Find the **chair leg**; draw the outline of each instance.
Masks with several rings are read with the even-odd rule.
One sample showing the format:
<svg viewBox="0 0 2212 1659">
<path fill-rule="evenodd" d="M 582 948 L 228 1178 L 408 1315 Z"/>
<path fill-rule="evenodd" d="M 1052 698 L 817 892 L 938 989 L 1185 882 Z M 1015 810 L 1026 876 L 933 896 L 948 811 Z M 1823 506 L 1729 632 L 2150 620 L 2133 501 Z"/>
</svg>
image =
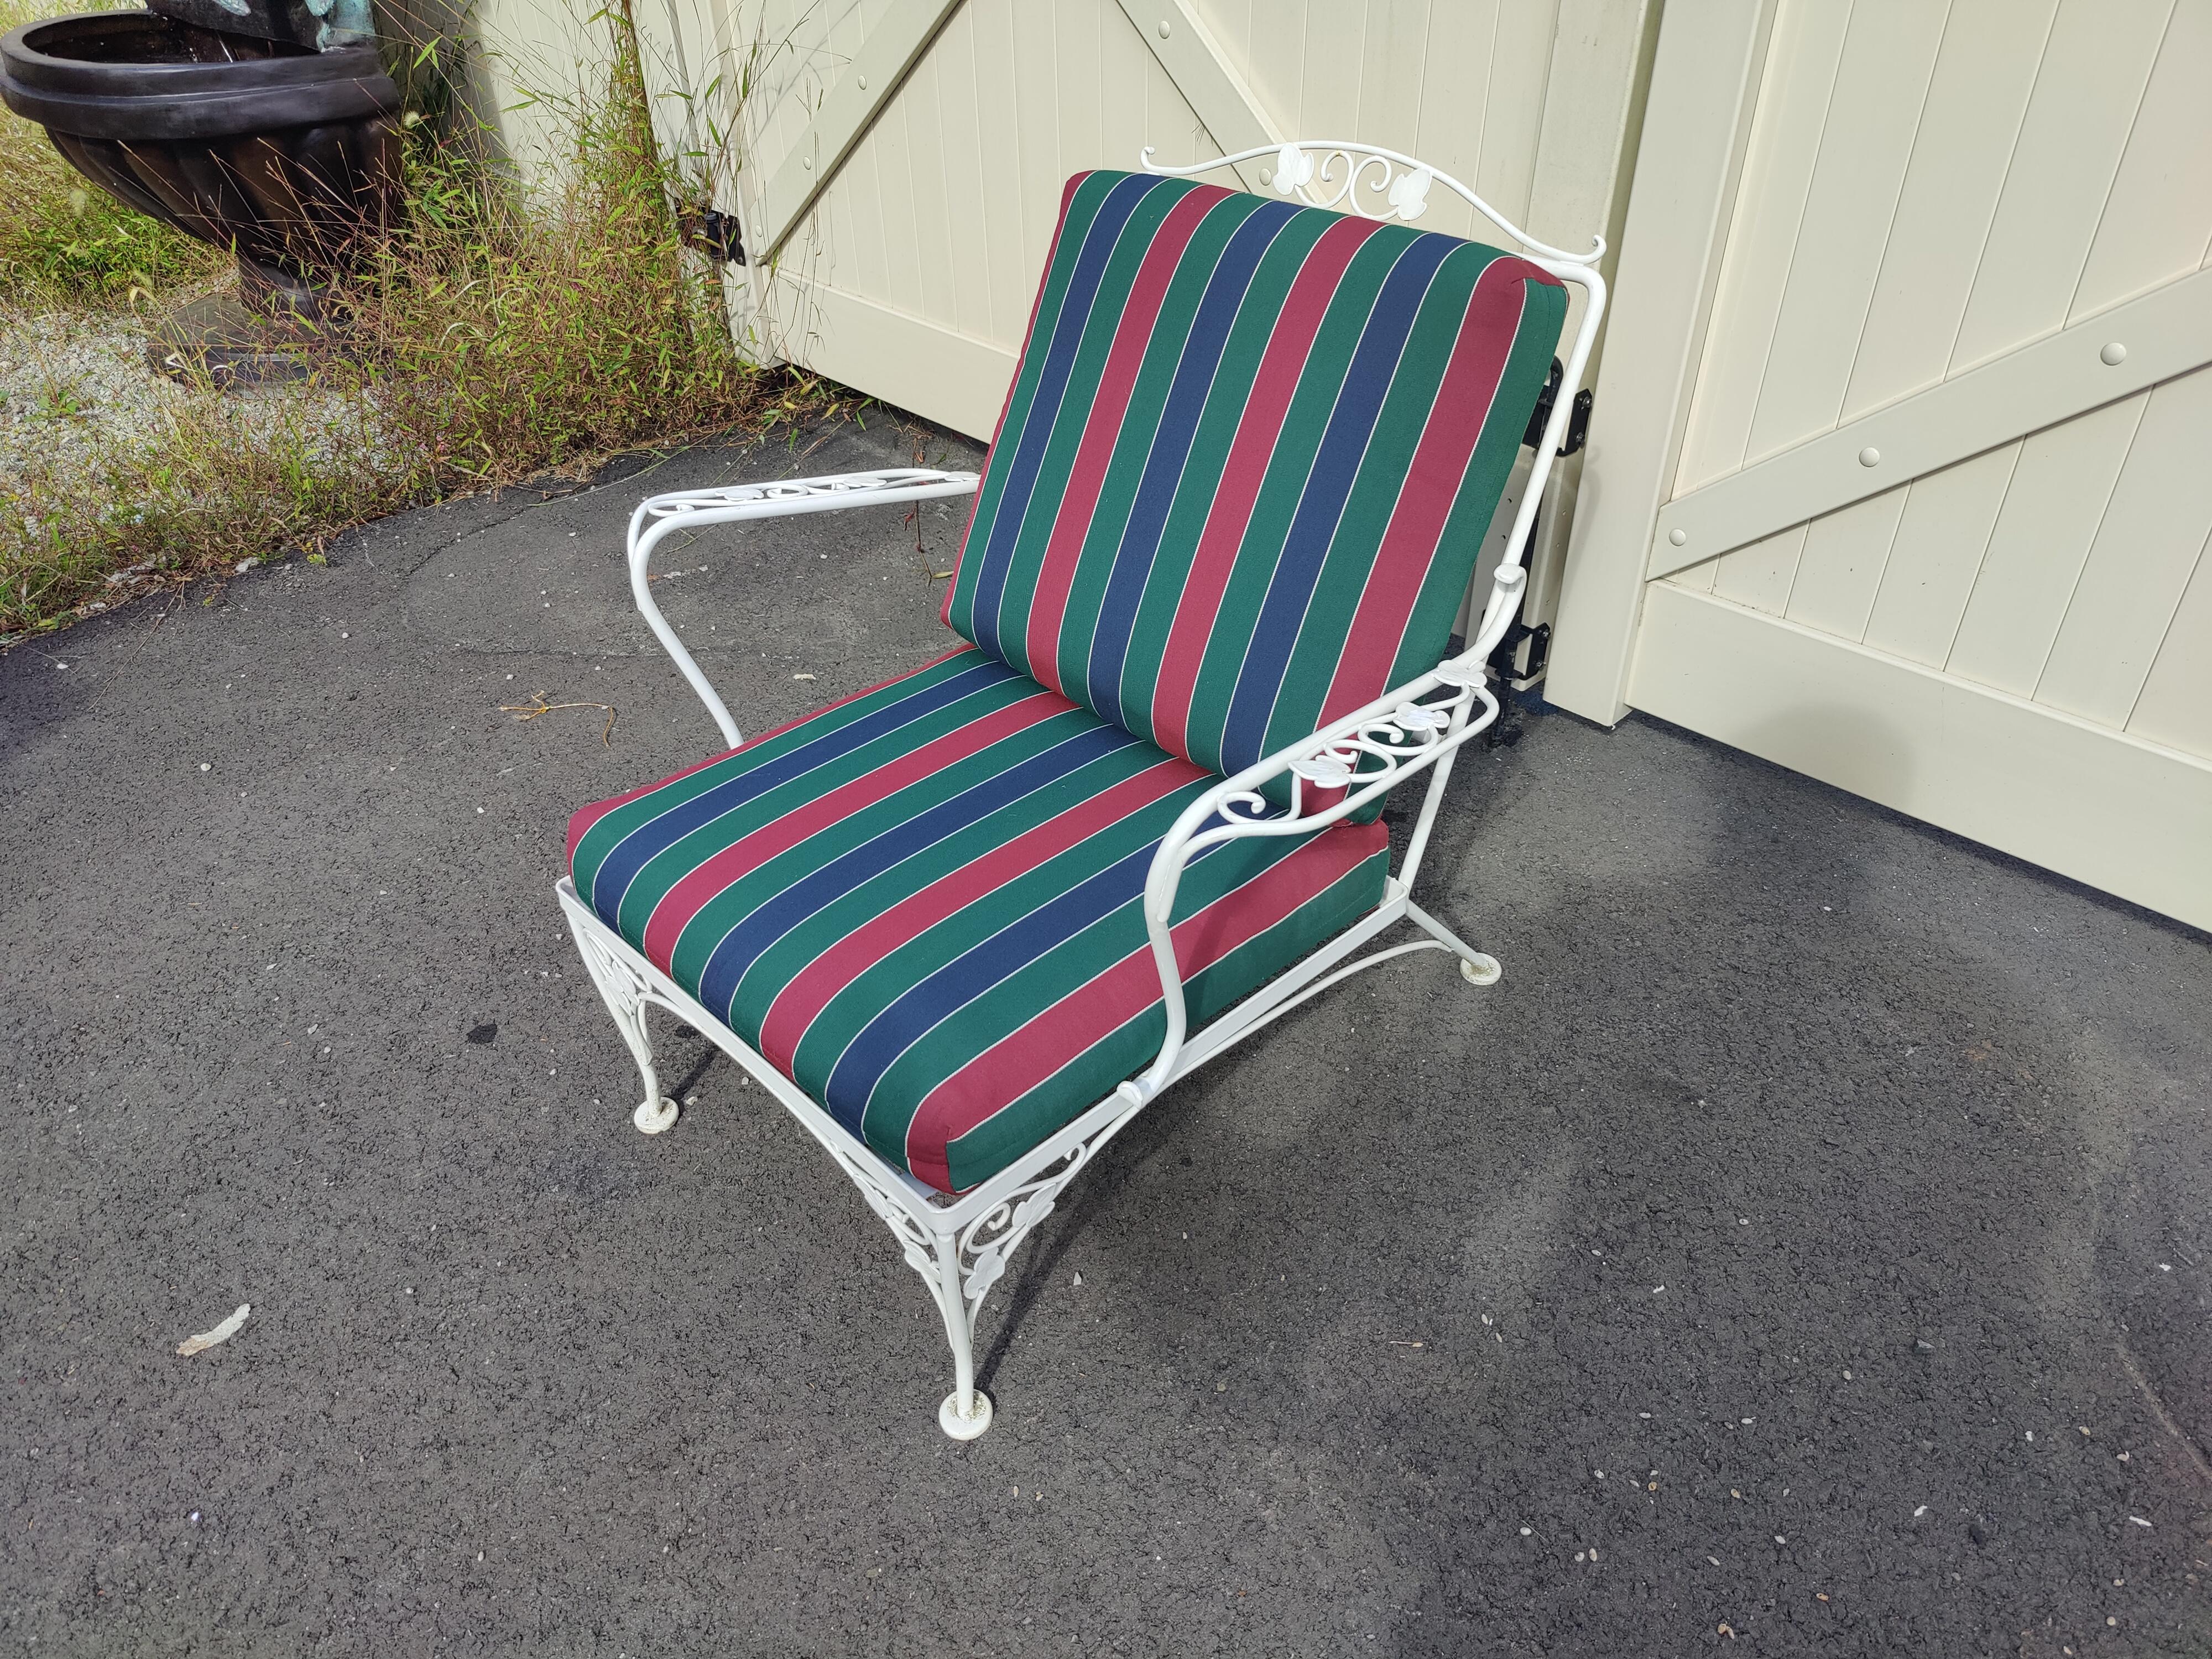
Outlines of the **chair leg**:
<svg viewBox="0 0 2212 1659">
<path fill-rule="evenodd" d="M 1497 982 L 1502 975 L 1502 967 L 1494 957 L 1474 949 L 1419 905 L 1407 902 L 1407 916 L 1460 958 L 1460 972 L 1471 984 L 1487 985 Z"/>
<path fill-rule="evenodd" d="M 949 1293 L 935 1296 L 945 1321 L 955 1365 L 955 1388 L 940 1404 L 938 1419 L 945 1433 L 959 1442 L 975 1439 L 989 1427 L 993 1413 L 992 1401 L 975 1387 L 974 1328 L 981 1298 L 972 1301 L 965 1295 L 957 1243 L 950 1234 L 937 1237 L 938 1280 Z"/>
<path fill-rule="evenodd" d="M 974 1343 L 975 1323 L 985 1299 L 1005 1272 L 1007 1258 L 1054 1207 L 1058 1195 L 1085 1166 L 1105 1135 L 1077 1145 L 1060 1159 L 1010 1190 L 1001 1201 L 956 1231 L 948 1231 L 881 1183 L 871 1172 L 842 1152 L 832 1152 L 875 1212 L 885 1222 L 903 1248 L 904 1259 L 925 1283 L 941 1315 L 954 1360 L 955 1388 L 939 1404 L 939 1425 L 950 1437 L 963 1441 L 975 1439 L 989 1427 L 994 1412 L 991 1400 L 976 1387 Z"/>
<path fill-rule="evenodd" d="M 660 1092 L 645 1013 L 647 986 L 630 968 L 600 948 L 585 930 L 572 921 L 572 934 L 607 1007 L 641 1072 L 644 1097 L 632 1115 L 635 1127 L 646 1134 L 658 1134 L 673 1126 L 679 1113 L 676 1101 Z"/>
</svg>

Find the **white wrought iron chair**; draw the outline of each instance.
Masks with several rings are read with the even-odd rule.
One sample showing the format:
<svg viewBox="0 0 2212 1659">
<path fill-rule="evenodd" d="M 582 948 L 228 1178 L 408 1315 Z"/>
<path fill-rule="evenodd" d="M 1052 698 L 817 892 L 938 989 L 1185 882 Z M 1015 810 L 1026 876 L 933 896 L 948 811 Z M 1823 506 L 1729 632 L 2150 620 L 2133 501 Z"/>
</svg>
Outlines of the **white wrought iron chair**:
<svg viewBox="0 0 2212 1659">
<path fill-rule="evenodd" d="M 1349 143 L 1310 142 L 1246 152 L 1185 169 L 1154 166 L 1149 149 L 1142 174 L 1084 174 L 1069 183 L 1062 222 L 1006 416 L 984 475 L 917 468 L 658 495 L 634 514 L 628 537 L 632 588 L 641 613 L 694 689 L 733 752 L 623 799 L 585 809 L 571 828 L 572 874 L 556 890 L 586 963 L 640 1066 L 645 1093 L 635 1124 L 647 1134 L 667 1130 L 678 1115 L 657 1079 L 647 1011 L 658 1007 L 708 1036 L 813 1133 L 902 1244 L 943 1317 L 954 1359 L 954 1390 L 941 1402 L 939 1421 L 957 1439 L 979 1436 L 989 1425 L 992 1402 L 975 1386 L 974 1344 L 978 1314 L 1011 1253 L 1052 1209 L 1060 1193 L 1129 1121 L 1169 1085 L 1289 1011 L 1361 969 L 1419 950 L 1442 949 L 1455 957 L 1462 975 L 1482 986 L 1498 977 L 1500 967 L 1417 904 L 1412 896 L 1456 750 L 1498 718 L 1485 664 L 1514 622 L 1525 584 L 1522 553 L 1606 301 L 1595 264 L 1604 247 L 1573 253 L 1534 241 L 1456 180 L 1395 152 Z M 1013 1084 L 974 1080 L 976 1060 L 954 1054 L 968 1092 L 955 1101 L 957 1124 L 981 1113 L 976 1126 L 920 1137 L 912 1121 L 886 1128 L 869 1118 L 897 1061 L 862 1079 L 869 1091 L 857 1108 L 852 1088 L 838 1081 L 851 1054 L 903 1006 L 905 979 L 867 993 L 867 977 L 919 936 L 884 918 L 920 905 L 927 927 L 950 928 L 964 911 L 943 890 L 959 857 L 1007 861 L 1012 841 L 992 842 L 982 829 L 950 830 L 919 853 L 868 850 L 963 799 L 947 793 L 965 765 L 1018 739 L 987 733 L 936 772 L 917 757 L 930 742 L 951 742 L 945 720 L 967 719 L 966 732 L 995 721 L 1020 732 L 1019 719 L 1039 722 L 1074 758 L 1094 769 L 1111 763 L 1127 788 L 1132 776 L 1164 780 L 1142 809 L 1156 815 L 1148 860 L 1123 858 L 1126 902 L 1097 927 L 1119 918 L 1139 955 L 1149 946 L 1142 1011 L 1082 1054 L 1113 1074 L 1079 1097 L 1050 1095 L 1050 1079 L 1007 1103 L 988 1091 L 1005 1092 L 1027 1077 L 1019 1044 L 1042 1042 L 1046 1015 L 1014 1021 L 1006 1042 L 989 1053 L 1020 1074 Z M 1158 451 L 1176 404 L 1179 380 L 1146 381 L 1156 349 L 1158 376 L 1183 374 L 1192 340 L 1219 337 L 1224 362 L 1250 338 L 1262 338 L 1246 405 L 1234 410 L 1229 466 L 1194 488 L 1190 510 L 1211 526 L 1236 483 L 1235 447 L 1268 397 L 1283 409 L 1271 454 L 1290 442 L 1307 383 L 1328 387 L 1316 355 L 1341 345 L 1334 332 L 1358 302 L 1381 316 L 1393 304 L 1410 308 L 1389 386 L 1427 371 L 1410 343 L 1423 327 L 1443 276 L 1434 273 L 1475 271 L 1421 425 L 1400 446 L 1405 453 L 1370 567 L 1358 580 L 1351 630 L 1325 664 L 1328 696 L 1308 699 L 1320 716 L 1284 739 L 1294 644 L 1270 706 L 1277 712 L 1255 725 L 1239 702 L 1269 629 L 1264 602 L 1243 643 L 1218 737 L 1200 732 L 1205 657 L 1182 714 L 1168 708 L 1176 628 L 1210 576 L 1207 531 L 1175 539 L 1180 485 L 1163 505 L 1146 472 L 1132 484 L 1113 467 L 1121 454 Z M 746 745 L 721 698 L 662 616 L 648 586 L 654 548 L 671 533 L 711 526 L 982 492 L 947 618 L 979 645 Z M 1126 501 L 1128 520 L 1109 553 L 1125 561 L 1146 513 L 1165 520 L 1154 547 L 1189 560 L 1170 570 L 1176 620 L 1165 653 L 1146 677 L 1134 670 L 1116 682 L 1097 672 L 1097 641 L 1115 601 L 1109 569 L 1103 598 L 1087 615 L 1080 545 L 1068 551 L 1034 526 L 1035 503 L 1049 498 L 1055 534 L 1086 491 Z M 1586 299 L 1508 543 L 1463 650 L 1438 662 L 1445 631 L 1431 588 L 1448 576 L 1463 588 L 1502 486 L 1498 446 L 1510 461 L 1536 402 L 1527 360 L 1537 351 L 1547 367 L 1571 283 Z M 1357 892 L 1359 915 L 1340 927 L 1338 909 L 1309 919 L 1333 936 L 1277 960 L 1257 948 L 1306 916 L 1318 899 L 1290 897 L 1262 908 L 1260 890 L 1321 857 L 1317 847 L 1355 873 L 1334 878 L 1329 894 Z M 1381 665 L 1361 653 L 1360 621 L 1416 507 L 1437 520 L 1425 550 L 1418 524 L 1408 578 L 1415 590 L 1395 656 Z M 1213 610 L 1194 610 L 1208 651 L 1222 634 L 1240 575 L 1249 581 L 1259 559 L 1271 594 L 1285 581 L 1300 538 L 1299 507 L 1277 542 L 1248 524 L 1231 548 Z M 1208 333 L 1206 299 L 1255 243 L 1253 270 L 1264 274 L 1272 256 L 1289 272 L 1277 313 L 1250 323 L 1252 337 L 1239 337 L 1233 323 Z M 1441 184 L 1527 252 L 1512 258 L 1456 240 L 1401 231 L 1424 213 L 1429 191 Z M 1322 487 L 1313 482 L 1341 458 L 1331 442 L 1374 335 L 1371 320 L 1346 337 L 1354 341 L 1297 500 L 1304 502 Z M 1395 872 L 1386 872 L 1388 839 L 1375 823 L 1384 793 L 1425 769 L 1427 790 Z M 1183 184 L 1184 179 L 1247 161 L 1270 161 L 1277 206 L 1265 198 Z M 758 939 L 731 954 L 762 915 L 781 906 L 810 919 L 847 908 L 787 962 L 771 961 L 801 923 L 757 923 Z M 841 997 L 852 1003 L 845 1046 L 828 1060 L 809 1060 L 805 1046 Z M 1456 477 L 1424 469 L 1424 445 L 1473 423 Z M 1127 363 L 1108 348 L 1086 380 L 1085 342 L 1132 338 L 1130 310 L 1154 309 Z M 1355 467 L 1325 544 L 1324 562 L 1349 536 L 1360 487 Z M 1295 337 L 1279 362 L 1293 390 L 1269 381 L 1267 352 L 1316 317 L 1305 357 L 1297 356 Z M 1395 301 L 1390 284 L 1411 267 L 1433 268 L 1428 288 Z M 1122 397 L 1121 426 L 1087 449 L 1102 405 Z M 884 890 L 888 910 L 866 908 L 868 884 L 908 870 L 904 886 Z M 853 960 L 800 997 L 791 988 L 844 951 Z M 872 929 L 904 941 L 872 957 L 850 942 Z M 1522 306 L 1505 337 L 1486 321 L 1483 306 Z M 1076 785 L 1041 785 L 1074 802 L 1048 828 L 1103 797 L 1085 798 Z M 1161 384 L 1168 385 L 1151 433 L 1131 424 Z M 1486 401 L 1469 413 L 1460 391 L 1494 369 Z M 1252 484 L 1256 520 L 1274 500 L 1271 471 Z M 1104 320 L 1072 310 L 1086 279 L 1093 305 L 1116 307 Z M 1355 954 L 1403 921 L 1416 937 Z M 1432 639 L 1428 664 L 1407 665 L 1413 633 Z M 861 860 L 846 884 L 824 899 L 840 861 Z M 917 1121 L 951 1085 L 930 1077 Z M 1373 433 L 1389 420 L 1392 390 L 1376 392 Z M 1083 982 L 1085 1001 L 1107 998 L 1106 975 Z M 1328 698 L 1364 686 L 1358 706 L 1340 711 Z M 1026 958 L 994 985 L 1013 984 L 1043 958 Z M 1485 352 L 1482 372 L 1457 380 L 1458 365 Z M 1000 788 L 1002 819 L 1027 781 Z M 1436 495 L 1448 484 L 1449 511 L 1461 519 L 1436 519 Z M 1006 761 L 994 778 L 1013 777 L 1035 757 Z M 1364 438 L 1358 466 L 1383 449 L 1382 439 Z M 1210 1000 L 1193 1028 L 1194 985 Z M 981 836 L 965 852 L 941 852 L 961 836 Z M 1449 323 L 1459 290 L 1450 289 L 1437 314 Z M 1119 957 L 1114 982 L 1126 994 L 1127 957 Z M 1013 886 L 979 890 L 1004 907 Z M 1247 277 L 1239 307 L 1260 289 L 1261 275 Z M 1091 642 L 1071 656 L 1069 643 L 1087 625 Z M 1054 888 L 1034 915 L 1068 901 Z M 1052 471 L 1054 441 L 1062 442 L 1066 465 Z M 1066 533 L 1080 544 L 1097 517 Z M 1310 217 L 1283 208 L 1345 210 Z M 884 806 L 936 789 L 920 805 Z M 1067 375 L 1080 380 L 1084 398 L 1066 392 Z M 1444 614 L 1457 609 L 1458 590 L 1444 595 Z M 1042 399 L 1055 394 L 1068 406 L 1046 410 Z M 809 881 L 823 891 L 793 899 Z M 963 1018 L 984 996 L 959 1004 Z M 966 709 L 961 716 L 931 712 Z"/>
</svg>

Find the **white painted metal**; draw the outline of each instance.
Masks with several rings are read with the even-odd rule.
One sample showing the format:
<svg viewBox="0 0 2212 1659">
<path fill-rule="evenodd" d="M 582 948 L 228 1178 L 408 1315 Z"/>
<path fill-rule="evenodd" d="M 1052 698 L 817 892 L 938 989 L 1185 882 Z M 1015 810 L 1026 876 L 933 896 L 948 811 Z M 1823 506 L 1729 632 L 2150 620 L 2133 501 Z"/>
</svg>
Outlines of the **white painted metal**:
<svg viewBox="0 0 2212 1659">
<path fill-rule="evenodd" d="M 634 512 L 626 542 L 634 600 L 656 636 L 714 716 L 727 744 L 733 749 L 742 742 L 740 732 L 719 696 L 665 617 L 651 594 L 649 567 L 653 550 L 671 533 L 711 525 L 814 514 L 863 505 L 902 504 L 972 493 L 979 483 L 978 474 L 930 469 L 898 469 L 669 493 L 647 499 Z"/>
<path fill-rule="evenodd" d="M 1473 985 L 1494 983 L 1501 968 L 1410 900 L 1457 749 L 1490 726 L 1500 708 L 1486 683 L 1487 659 L 1512 623 L 1527 586 L 1520 557 L 1605 310 L 1605 283 L 1593 267 L 1603 244 L 1580 256 L 1543 248 L 1449 177 L 1394 153 L 1336 143 L 1283 146 L 1269 154 L 1286 193 L 1332 182 L 1329 158 L 1355 170 L 1382 165 L 1378 192 L 1399 217 L 1419 216 L 1430 179 L 1461 193 L 1583 300 L 1565 373 L 1521 507 L 1478 626 L 1463 652 L 1431 672 L 1208 789 L 1167 831 L 1149 868 L 1143 908 L 1167 1009 L 1167 1033 L 1153 1065 L 995 1176 L 957 1197 L 939 1194 L 880 1158 L 601 921 L 564 877 L 556 891 L 589 970 L 641 1069 L 645 1094 L 632 1119 L 644 1133 L 665 1132 L 679 1109 L 659 1089 L 645 1012 L 656 1006 L 691 1025 L 732 1057 L 817 1139 L 893 1232 L 938 1306 L 954 1357 L 954 1388 L 939 1407 L 940 1426 L 955 1439 L 974 1438 L 988 1426 L 992 1407 L 974 1381 L 975 1320 L 1010 1255 L 1098 1150 L 1161 1091 L 1311 996 L 1362 969 L 1417 950 L 1445 950 Z M 1428 787 L 1406 852 L 1377 909 L 1196 1033 L 1191 1034 L 1170 922 L 1182 873 L 1191 858 L 1226 839 L 1309 834 L 1338 822 L 1404 780 L 1425 770 Z M 733 748 L 741 739 L 729 711 L 651 598 L 649 565 L 654 546 L 674 531 L 714 524 L 944 497 L 975 489 L 975 474 L 902 469 L 667 494 L 641 501 L 630 520 L 628 547 L 633 594 L 645 619 Z M 1425 936 L 1347 961 L 1356 951 L 1401 921 L 1411 921 Z M 1271 806 L 1261 786 L 1288 776 L 1288 810 Z"/>
<path fill-rule="evenodd" d="M 1263 175 L 1269 189 L 1304 204 L 1354 213 L 1369 218 L 1416 221 L 1428 210 L 1427 195 L 1433 184 L 1443 183 L 1497 228 L 1542 260 L 1583 269 L 1594 267 L 1606 250 L 1602 235 L 1593 236 L 1591 249 L 1580 254 L 1551 246 L 1530 236 L 1460 181 L 1397 151 L 1344 140 L 1323 139 L 1259 147 L 1190 166 L 1176 167 L 1154 162 L 1150 145 L 1142 153 L 1146 171 L 1175 176 L 1196 175 L 1266 158 L 1271 164 Z"/>
<path fill-rule="evenodd" d="M 2212 545 L 2212 269 L 2211 7 L 2160 0 L 2119 9 L 2069 0 L 1955 0 L 1916 8 L 1777 0 L 1766 51 L 1749 6 L 1715 40 L 1717 9 L 1675 9 L 1664 21 L 1642 155 L 1653 186 L 1719 203 L 1694 234 L 1632 218 L 1631 295 L 1674 285 L 1672 313 L 1648 326 L 1634 300 L 1618 318 L 1607 377 L 1639 371 L 1655 390 L 1643 423 L 1619 418 L 1634 385 L 1599 387 L 1613 416 L 1592 453 L 1609 486 L 1581 528 L 1547 690 L 1556 702 L 1603 720 L 1633 703 L 2173 915 L 2205 921 L 2206 836 L 2175 768 L 2212 767 L 2212 720 L 2173 717 L 2212 641 L 2198 580 Z M 1733 179 L 1716 140 L 1735 62 L 1756 100 L 1734 99 L 1745 160 Z M 2019 776 L 2001 786 L 1956 751 L 1963 736 L 1995 745 Z M 1717 268 L 1708 321 L 1688 278 Z M 2081 756 L 2100 728 L 2110 751 L 2092 766 Z M 1813 707 L 1812 692 L 1862 701 Z M 2075 782 L 2045 801 L 2043 781 Z"/>
</svg>

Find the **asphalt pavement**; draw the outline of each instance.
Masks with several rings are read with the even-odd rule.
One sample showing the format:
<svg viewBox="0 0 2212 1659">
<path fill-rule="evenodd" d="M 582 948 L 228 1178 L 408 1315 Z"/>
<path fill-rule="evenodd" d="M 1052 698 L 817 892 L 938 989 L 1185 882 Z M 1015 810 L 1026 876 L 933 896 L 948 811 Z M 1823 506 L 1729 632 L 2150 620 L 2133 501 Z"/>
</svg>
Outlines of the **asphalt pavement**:
<svg viewBox="0 0 2212 1659">
<path fill-rule="evenodd" d="M 936 1317 L 890 1236 L 800 1128 L 689 1033 L 665 1049 L 689 1109 L 666 1136 L 632 1130 L 636 1076 L 554 906 L 568 813 L 706 757 L 714 730 L 629 608 L 620 547 L 628 512 L 647 489 L 968 454 L 879 421 L 623 463 L 601 478 L 401 514 L 303 561 L 131 605 L 0 657 L 0 1650 L 64 1655 L 1660 1655 L 2200 1656 L 2212 1651 L 2211 960 L 2207 937 L 1640 716 L 1612 732 L 1533 711 L 1518 746 L 1471 752 L 1446 803 L 1425 902 L 1506 969 L 1482 990 L 1424 952 L 1354 979 L 1166 1097 L 1114 1144 L 1015 1260 L 982 1331 L 995 1426 L 963 1447 L 936 1427 L 949 1367 Z M 965 502 L 710 531 L 675 553 L 659 591 L 749 730 L 767 728 L 945 649 L 937 610 Z M 244 1304 L 251 1315 L 221 1346 L 176 1352 Z"/>
</svg>

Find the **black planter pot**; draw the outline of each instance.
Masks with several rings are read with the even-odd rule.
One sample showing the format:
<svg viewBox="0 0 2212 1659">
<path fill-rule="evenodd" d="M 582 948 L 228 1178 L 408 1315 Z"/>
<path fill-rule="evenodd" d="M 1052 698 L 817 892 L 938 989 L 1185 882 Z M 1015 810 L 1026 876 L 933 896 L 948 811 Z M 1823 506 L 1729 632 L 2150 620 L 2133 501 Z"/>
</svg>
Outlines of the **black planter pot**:
<svg viewBox="0 0 2212 1659">
<path fill-rule="evenodd" d="M 199 27 L 150 12 L 131 10 L 64 16 L 18 27 L 0 40 L 0 99 L 19 115 L 40 125 L 76 169 L 125 204 L 238 255 L 244 296 L 258 310 L 311 328 L 326 322 L 323 289 L 398 212 L 400 182 L 399 94 L 368 44 L 318 52 L 286 43 Z"/>
</svg>

